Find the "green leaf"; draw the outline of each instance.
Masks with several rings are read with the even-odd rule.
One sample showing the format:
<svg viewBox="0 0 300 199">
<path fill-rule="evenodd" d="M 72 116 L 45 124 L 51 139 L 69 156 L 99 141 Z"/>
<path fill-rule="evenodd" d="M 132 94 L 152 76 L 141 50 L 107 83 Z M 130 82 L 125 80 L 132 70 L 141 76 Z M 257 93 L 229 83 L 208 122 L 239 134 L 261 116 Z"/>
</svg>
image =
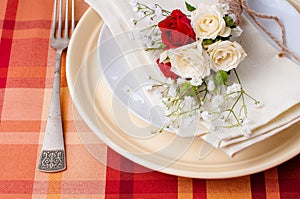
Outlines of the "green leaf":
<svg viewBox="0 0 300 199">
<path fill-rule="evenodd" d="M 234 26 L 234 21 L 230 16 L 226 15 L 224 18 L 225 22 L 227 27 L 230 27 Z"/>
<path fill-rule="evenodd" d="M 196 90 L 198 89 L 194 86 L 193 86 L 188 82 L 187 82 L 183 84 L 182 85 L 180 89 L 180 96 L 192 96 L 192 97 L 196 95 Z"/>
<path fill-rule="evenodd" d="M 227 37 L 225 37 L 217 36 L 215 40 L 216 41 L 223 41 L 230 40 L 231 35 Z"/>
<path fill-rule="evenodd" d="M 159 48 L 161 50 L 162 50 L 167 46 L 165 44 L 161 42 Z"/>
<path fill-rule="evenodd" d="M 210 45 L 214 43 L 214 40 L 212 39 L 205 39 L 202 41 L 202 45 L 206 46 L 204 45 Z"/>
<path fill-rule="evenodd" d="M 186 2 L 185 3 L 186 7 L 188 11 L 192 12 L 192 11 L 196 10 L 196 7 L 193 6 Z"/>
<path fill-rule="evenodd" d="M 214 79 L 214 83 L 218 86 L 220 86 L 226 83 L 228 79 L 228 75 L 227 72 L 223 71 L 224 70 L 220 70 L 215 74 Z"/>
</svg>

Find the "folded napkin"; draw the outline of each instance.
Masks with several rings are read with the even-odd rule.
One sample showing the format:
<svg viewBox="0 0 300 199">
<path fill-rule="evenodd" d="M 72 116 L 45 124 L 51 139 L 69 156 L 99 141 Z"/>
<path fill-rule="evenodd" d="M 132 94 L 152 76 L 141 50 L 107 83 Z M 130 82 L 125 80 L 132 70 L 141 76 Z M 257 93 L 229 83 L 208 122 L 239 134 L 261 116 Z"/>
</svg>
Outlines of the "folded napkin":
<svg viewBox="0 0 300 199">
<path fill-rule="evenodd" d="M 252 132 L 249 137 L 242 136 L 240 129 L 223 129 L 223 133 L 209 133 L 207 129 L 198 133 L 206 141 L 212 144 L 214 147 L 221 148 L 227 155 L 232 156 L 236 153 L 260 141 L 264 140 L 290 126 L 300 121 L 300 66 L 286 58 L 279 58 L 277 50 L 264 38 L 259 30 L 250 23 L 247 19 L 243 18 L 241 24 L 244 31 L 242 36 L 240 42 L 247 53 L 247 58 L 242 62 L 238 68 L 239 75 L 243 83 L 245 90 L 265 105 L 260 109 L 250 105 L 248 107 L 248 112 L 250 121 L 249 126 Z M 127 0 L 86 0 L 86 2 L 98 12 L 114 36 L 130 32 L 129 18 L 136 16 Z M 152 64 L 156 61 L 153 57 L 144 51 L 136 51 L 136 53 L 125 53 L 128 64 L 133 68 L 143 65 Z M 174 1 L 162 0 L 158 1 L 150 0 L 141 0 L 146 4 L 157 3 L 168 10 L 172 10 L 178 8 L 185 11 L 185 0 Z M 140 45 L 128 39 L 127 41 L 123 39 L 117 42 L 122 52 L 128 52 L 132 49 L 141 49 Z M 196 5 L 200 2 L 196 0 L 190 0 L 189 3 Z M 247 104 L 253 104 L 252 101 Z"/>
</svg>

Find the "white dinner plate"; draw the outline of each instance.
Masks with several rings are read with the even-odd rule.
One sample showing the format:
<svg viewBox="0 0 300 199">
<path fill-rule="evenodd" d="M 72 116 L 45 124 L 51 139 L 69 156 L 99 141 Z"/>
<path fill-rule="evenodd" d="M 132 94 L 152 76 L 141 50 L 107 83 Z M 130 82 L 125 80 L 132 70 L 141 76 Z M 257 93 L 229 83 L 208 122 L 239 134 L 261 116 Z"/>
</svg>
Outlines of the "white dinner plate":
<svg viewBox="0 0 300 199">
<path fill-rule="evenodd" d="M 130 113 L 127 108 L 114 97 L 111 91 L 108 87 L 102 71 L 100 69 L 98 62 L 97 42 L 102 25 L 102 20 L 95 11 L 89 9 L 80 20 L 73 35 L 68 49 L 66 71 L 68 85 L 73 102 L 81 117 L 94 134 L 98 137 L 111 148 L 120 154 L 133 161 L 148 168 L 162 172 L 174 175 L 197 178 L 208 178 L 212 179 L 237 177 L 262 171 L 280 164 L 299 154 L 300 148 L 299 123 L 266 140 L 244 150 L 231 158 L 220 150 L 213 149 L 198 137 L 187 139 L 181 138 L 171 133 L 166 132 L 155 134 L 148 133 L 156 128 L 148 125 Z"/>
</svg>

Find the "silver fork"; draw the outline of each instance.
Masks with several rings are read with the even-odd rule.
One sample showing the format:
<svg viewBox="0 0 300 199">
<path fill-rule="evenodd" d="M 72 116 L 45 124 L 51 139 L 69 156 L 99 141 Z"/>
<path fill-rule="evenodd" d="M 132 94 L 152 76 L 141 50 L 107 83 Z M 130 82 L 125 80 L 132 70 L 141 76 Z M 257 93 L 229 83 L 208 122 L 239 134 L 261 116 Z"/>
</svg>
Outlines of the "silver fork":
<svg viewBox="0 0 300 199">
<path fill-rule="evenodd" d="M 69 4 L 68 0 L 65 0 L 65 14 L 64 35 L 62 35 L 63 5 L 63 0 L 54 0 L 54 7 L 50 40 L 51 46 L 56 49 L 56 66 L 54 76 L 54 80 L 52 92 L 50 105 L 50 109 L 46 126 L 46 130 L 44 139 L 41 151 L 40 158 L 38 166 L 38 170 L 45 172 L 56 172 L 64 170 L 66 167 L 66 163 L 64 141 L 62 123 L 61 113 L 60 98 L 60 79 L 61 57 L 62 53 L 68 46 L 70 40 L 69 23 Z M 74 10 L 74 0 L 71 0 L 71 11 L 72 9 L 71 18 L 72 23 L 71 25 L 72 33 L 75 27 Z M 58 22 L 58 26 L 56 29 L 56 18 L 58 18 Z M 58 10 L 58 17 L 57 16 L 57 8 Z"/>
</svg>

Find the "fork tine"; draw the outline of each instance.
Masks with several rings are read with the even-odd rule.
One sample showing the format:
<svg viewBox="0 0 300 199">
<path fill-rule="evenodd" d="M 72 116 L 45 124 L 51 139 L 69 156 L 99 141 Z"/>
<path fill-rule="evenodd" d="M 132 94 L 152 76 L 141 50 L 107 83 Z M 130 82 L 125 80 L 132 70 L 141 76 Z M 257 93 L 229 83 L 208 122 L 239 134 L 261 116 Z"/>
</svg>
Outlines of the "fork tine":
<svg viewBox="0 0 300 199">
<path fill-rule="evenodd" d="M 75 27 L 75 13 L 74 6 L 75 8 L 74 1 L 75 0 L 71 0 L 72 6 L 71 10 L 72 8 L 71 13 L 72 11 L 72 33 L 74 31 Z"/>
<path fill-rule="evenodd" d="M 58 32 L 57 37 L 60 38 L 61 38 L 62 28 L 62 13 L 63 15 L 62 10 L 63 12 L 62 5 L 63 7 L 62 1 L 64 0 L 59 0 L 59 15 L 58 19 L 59 17 L 58 22 Z"/>
<path fill-rule="evenodd" d="M 54 0 L 54 4 L 53 13 L 52 21 L 51 34 L 51 39 L 54 39 L 55 37 L 56 20 L 57 6 L 57 0 Z"/>
<path fill-rule="evenodd" d="M 67 38 L 68 38 L 68 27 L 69 29 L 68 24 L 69 8 L 69 5 L 68 0 L 65 0 L 65 28 L 64 37 Z"/>
</svg>

